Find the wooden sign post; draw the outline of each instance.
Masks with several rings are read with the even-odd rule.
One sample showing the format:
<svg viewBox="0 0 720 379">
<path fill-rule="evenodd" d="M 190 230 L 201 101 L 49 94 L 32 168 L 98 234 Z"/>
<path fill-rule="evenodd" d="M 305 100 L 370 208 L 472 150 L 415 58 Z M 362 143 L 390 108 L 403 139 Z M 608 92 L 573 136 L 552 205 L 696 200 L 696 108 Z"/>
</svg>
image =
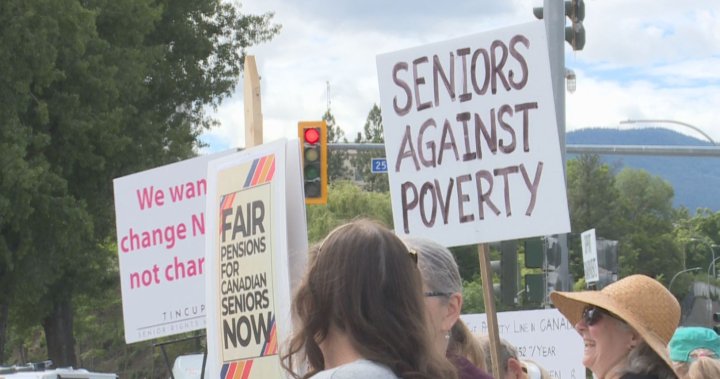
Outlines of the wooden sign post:
<svg viewBox="0 0 720 379">
<path fill-rule="evenodd" d="M 244 64 L 244 104 L 245 126 L 245 148 L 257 146 L 263 144 L 263 121 L 261 107 L 260 86 L 259 77 L 254 56 L 247 54 Z"/>
</svg>

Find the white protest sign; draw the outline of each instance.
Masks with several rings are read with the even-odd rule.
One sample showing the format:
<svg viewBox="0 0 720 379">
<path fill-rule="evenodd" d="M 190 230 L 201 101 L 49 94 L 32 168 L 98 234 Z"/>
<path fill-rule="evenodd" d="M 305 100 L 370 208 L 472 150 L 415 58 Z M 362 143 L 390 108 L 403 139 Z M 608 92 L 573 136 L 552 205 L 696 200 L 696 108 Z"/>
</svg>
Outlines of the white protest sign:
<svg viewBox="0 0 720 379">
<path fill-rule="evenodd" d="M 125 334 L 126 343 L 132 343 L 205 328 L 205 262 L 204 253 L 206 174 L 208 161 L 226 153 L 195 158 L 114 179 L 114 190 L 118 252 Z"/>
<path fill-rule="evenodd" d="M 293 270 L 305 268 L 307 243 L 304 206 L 300 176 L 299 145 L 297 140 L 281 140 L 248 149 L 211 162 L 208 167 L 207 226 L 206 252 L 207 264 L 207 294 L 208 314 L 207 319 L 208 373 L 211 378 L 285 378 L 285 372 L 280 363 L 279 346 L 291 333 L 292 323 L 290 314 L 291 288 L 298 280 Z"/>
<path fill-rule="evenodd" d="M 533 361 L 548 370 L 553 379 L 585 379 L 585 369 L 582 364 L 583 352 L 583 340 L 567 319 L 556 309 L 534 310 L 507 312 L 501 312 L 497 314 L 499 335 L 516 347 L 520 358 Z M 471 314 L 460 316 L 475 335 L 488 335 L 486 314 Z"/>
<path fill-rule="evenodd" d="M 584 269 L 586 283 L 595 283 L 599 281 L 599 271 L 597 255 L 597 247 L 596 242 L 595 229 L 591 229 L 581 233 L 581 234 Z"/>
<path fill-rule="evenodd" d="M 395 229 L 398 234 L 422 235 L 449 246 L 505 240 L 570 232 L 564 177 L 558 137 L 544 25 L 541 21 L 517 26 L 381 55 L 377 59 L 386 152 Z"/>
</svg>

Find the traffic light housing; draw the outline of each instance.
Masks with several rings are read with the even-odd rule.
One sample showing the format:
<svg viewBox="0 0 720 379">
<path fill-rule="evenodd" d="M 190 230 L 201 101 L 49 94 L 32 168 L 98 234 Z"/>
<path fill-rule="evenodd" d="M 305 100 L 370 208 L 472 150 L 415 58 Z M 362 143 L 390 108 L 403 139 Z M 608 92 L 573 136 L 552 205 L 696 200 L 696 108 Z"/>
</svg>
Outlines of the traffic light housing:
<svg viewBox="0 0 720 379">
<path fill-rule="evenodd" d="M 533 238 L 524 240 L 525 256 L 525 268 L 543 268 L 544 259 L 544 255 L 543 240 L 540 238 Z"/>
<path fill-rule="evenodd" d="M 549 236 L 545 238 L 545 250 L 547 261 L 548 269 L 552 270 L 556 269 L 560 266 L 562 261 L 560 245 L 557 237 Z"/>
<path fill-rule="evenodd" d="M 544 272 L 539 274 L 525 274 L 525 297 L 526 301 L 530 303 L 541 304 L 544 302 L 546 293 L 545 276 Z"/>
<path fill-rule="evenodd" d="M 327 204 L 328 181 L 327 168 L 327 125 L 325 121 L 307 121 L 298 123 L 298 136 L 301 142 L 302 172 L 305 201 L 306 204 Z"/>
<path fill-rule="evenodd" d="M 585 5 L 583 0 L 572 0 L 565 2 L 565 15 L 571 20 L 571 25 L 565 28 L 565 39 L 572 47 L 574 51 L 582 50 L 585 44 L 585 30 L 582 22 L 585 16 Z"/>
<path fill-rule="evenodd" d="M 564 2 L 565 14 L 571 21 L 570 26 L 565 26 L 565 39 L 572 47 L 575 52 L 583 49 L 585 44 L 585 30 L 582 22 L 585 16 L 585 5 L 583 0 L 570 0 Z M 537 19 L 543 19 L 544 16 L 543 7 L 536 7 L 532 9 L 534 14 Z"/>
</svg>

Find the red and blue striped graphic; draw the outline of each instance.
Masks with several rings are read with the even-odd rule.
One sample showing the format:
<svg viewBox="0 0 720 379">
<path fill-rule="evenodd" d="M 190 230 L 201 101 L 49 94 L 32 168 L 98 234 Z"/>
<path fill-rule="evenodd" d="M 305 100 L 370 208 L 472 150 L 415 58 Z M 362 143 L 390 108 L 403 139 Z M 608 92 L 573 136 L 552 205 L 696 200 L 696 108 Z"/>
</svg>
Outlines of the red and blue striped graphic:
<svg viewBox="0 0 720 379">
<path fill-rule="evenodd" d="M 223 364 L 220 375 L 220 379 L 248 379 L 253 365 L 253 361 L 251 358 L 250 360 L 246 360 Z"/>
</svg>

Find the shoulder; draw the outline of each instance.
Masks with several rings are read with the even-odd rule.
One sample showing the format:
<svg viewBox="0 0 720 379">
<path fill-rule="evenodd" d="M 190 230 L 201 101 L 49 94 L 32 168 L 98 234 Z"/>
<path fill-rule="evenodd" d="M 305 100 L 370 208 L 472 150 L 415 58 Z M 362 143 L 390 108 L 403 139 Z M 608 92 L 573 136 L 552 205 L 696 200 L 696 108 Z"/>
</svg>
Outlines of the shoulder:
<svg viewBox="0 0 720 379">
<path fill-rule="evenodd" d="M 620 378 L 623 379 L 658 379 L 658 376 L 649 374 L 644 374 L 626 373 Z"/>
<path fill-rule="evenodd" d="M 362 379 L 366 378 L 389 379 L 398 379 L 396 375 L 386 366 L 366 360 L 359 360 L 357 361 L 320 372 L 312 377 L 312 379 Z"/>
<path fill-rule="evenodd" d="M 492 379 L 492 376 L 488 373 L 482 370 L 476 366 L 470 361 L 464 357 L 455 355 L 448 357 L 455 366 L 457 368 L 460 379 Z"/>
</svg>

